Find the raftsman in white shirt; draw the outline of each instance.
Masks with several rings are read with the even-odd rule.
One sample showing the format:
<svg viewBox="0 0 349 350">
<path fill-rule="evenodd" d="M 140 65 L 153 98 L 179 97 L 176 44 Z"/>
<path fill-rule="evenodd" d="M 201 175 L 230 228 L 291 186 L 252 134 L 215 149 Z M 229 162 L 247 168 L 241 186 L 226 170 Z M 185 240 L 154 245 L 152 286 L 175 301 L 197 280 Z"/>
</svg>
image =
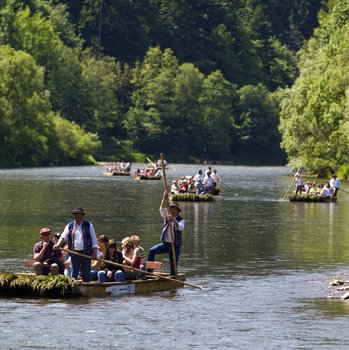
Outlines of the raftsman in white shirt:
<svg viewBox="0 0 349 350">
<path fill-rule="evenodd" d="M 168 212 L 167 208 L 160 208 L 159 210 L 161 215 L 164 219 L 164 223 L 165 225 L 168 216 Z M 170 243 L 172 242 L 171 238 L 171 234 L 169 228 L 170 228 L 169 225 L 164 235 L 164 241 Z M 178 223 L 178 230 L 182 232 L 183 232 L 185 225 L 185 220 L 183 219 L 179 222 Z M 172 222 L 172 232 L 174 232 L 174 225 Z"/>
<path fill-rule="evenodd" d="M 75 221 L 74 224 L 76 228 L 74 236 L 74 245 L 73 243 L 74 250 L 84 250 L 84 243 L 82 229 L 82 222 L 79 226 Z M 90 226 L 90 232 L 92 244 L 92 248 L 97 248 L 98 245 L 97 242 L 96 234 L 93 226 L 91 222 L 89 222 Z M 68 242 L 69 230 L 69 222 L 62 233 L 61 237 L 67 242 Z"/>
</svg>

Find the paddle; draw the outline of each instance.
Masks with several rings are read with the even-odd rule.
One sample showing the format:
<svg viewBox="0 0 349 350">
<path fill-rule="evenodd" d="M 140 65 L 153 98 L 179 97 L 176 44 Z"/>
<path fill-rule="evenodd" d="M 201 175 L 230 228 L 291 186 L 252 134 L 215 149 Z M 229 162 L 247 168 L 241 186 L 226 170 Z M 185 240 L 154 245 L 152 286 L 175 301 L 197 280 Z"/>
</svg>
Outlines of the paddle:
<svg viewBox="0 0 349 350">
<path fill-rule="evenodd" d="M 31 267 L 32 267 L 32 265 L 38 260 L 32 259 L 25 259 L 23 263 L 24 263 L 24 266 Z"/>
<path fill-rule="evenodd" d="M 284 199 L 285 199 L 293 183 L 294 179 L 294 176 L 292 179 L 289 187 L 283 198 Z M 299 173 L 302 163 L 301 163 L 296 173 Z"/>
<path fill-rule="evenodd" d="M 146 159 L 147 159 L 154 168 L 158 167 L 147 157 Z"/>
<path fill-rule="evenodd" d="M 344 191 L 342 192 L 349 194 L 349 192 L 341 188 L 340 187 L 340 191 Z"/>
<path fill-rule="evenodd" d="M 174 239 L 173 230 L 172 224 L 169 225 L 170 231 L 171 240 L 172 252 L 173 261 L 175 273 L 177 276 L 177 263 L 175 253 Z M 164 190 L 167 191 L 167 182 L 165 170 L 164 157 L 163 153 L 160 154 L 160 155 L 162 170 L 163 174 Z M 167 207 L 168 213 L 170 213 L 170 209 L 169 204 L 168 202 L 168 209 Z"/>
<path fill-rule="evenodd" d="M 196 288 L 201 290 L 203 288 L 201 286 L 197 286 L 186 282 L 168 277 L 162 275 L 144 271 L 133 267 L 121 264 L 103 259 L 97 259 L 100 261 L 107 264 L 112 265 L 123 268 L 124 269 L 129 269 L 144 274 L 151 275 L 156 277 L 174 282 Z M 60 247 L 59 249 L 65 251 L 71 255 L 74 255 L 82 257 L 93 261 L 92 257 L 78 252 L 72 251 L 68 249 Z"/>
</svg>

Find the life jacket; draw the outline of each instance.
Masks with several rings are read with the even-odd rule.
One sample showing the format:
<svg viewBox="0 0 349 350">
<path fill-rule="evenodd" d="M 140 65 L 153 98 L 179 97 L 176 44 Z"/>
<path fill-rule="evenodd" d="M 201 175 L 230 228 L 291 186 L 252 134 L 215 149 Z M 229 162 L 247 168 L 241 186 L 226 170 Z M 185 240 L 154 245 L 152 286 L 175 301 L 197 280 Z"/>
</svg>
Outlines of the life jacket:
<svg viewBox="0 0 349 350">
<path fill-rule="evenodd" d="M 90 223 L 87 221 L 82 221 L 82 229 L 84 244 L 84 254 L 89 255 L 91 255 L 93 251 L 92 246 L 92 241 L 90 231 Z M 73 230 L 75 221 L 71 221 L 73 222 L 70 222 L 68 228 L 69 228 L 68 239 L 68 249 L 70 250 L 74 250 L 74 241 L 73 236 L 75 233 L 75 229 L 73 233 Z"/>
<path fill-rule="evenodd" d="M 175 246 L 181 246 L 182 244 L 182 231 L 180 231 L 174 226 L 173 225 L 174 231 L 173 229 L 174 242 Z M 164 240 L 165 233 L 169 225 L 168 222 L 168 220 L 166 219 L 162 233 L 161 238 L 162 243 Z M 184 219 L 179 215 L 175 218 L 178 223 Z"/>
</svg>

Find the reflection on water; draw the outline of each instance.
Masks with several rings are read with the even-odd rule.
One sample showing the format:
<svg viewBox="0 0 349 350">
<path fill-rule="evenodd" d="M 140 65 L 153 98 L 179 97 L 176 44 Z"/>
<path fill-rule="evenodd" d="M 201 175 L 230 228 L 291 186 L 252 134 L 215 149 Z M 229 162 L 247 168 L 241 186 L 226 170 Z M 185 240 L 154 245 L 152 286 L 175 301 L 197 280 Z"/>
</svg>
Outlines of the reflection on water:
<svg viewBox="0 0 349 350">
<path fill-rule="evenodd" d="M 341 195 L 337 203 L 292 203 L 282 199 L 290 183 L 290 174 L 287 168 L 216 166 L 223 181 L 223 194 L 213 203 L 180 203 L 186 226 L 179 270 L 187 272 L 190 283 L 205 286 L 202 291 L 186 287 L 180 290 L 141 296 L 131 296 L 120 298 L 64 300 L 0 299 L 2 348 L 56 348 L 59 339 L 59 347 L 76 349 L 109 347 L 147 349 L 155 347 L 164 349 L 175 342 L 178 347 L 208 349 L 227 348 L 250 349 L 258 344 L 258 349 L 302 348 L 334 348 L 348 344 L 342 323 L 349 313 L 348 304 L 327 300 L 329 279 L 346 272 L 349 232 L 347 221 L 349 196 Z M 78 205 L 87 211 L 87 219 L 93 222 L 98 234 L 102 233 L 118 240 L 135 233 L 139 235 L 146 250 L 159 241 L 163 221 L 158 211 L 163 189 L 163 181 L 137 181 L 127 177 L 103 178 L 103 167 L 68 167 L 62 168 L 0 170 L 0 199 L 1 203 L 0 240 L 0 271 L 23 271 L 22 260 L 30 256 L 40 228 L 47 225 L 54 231 L 62 230 L 71 217 L 70 211 Z M 194 175 L 201 166 L 171 164 L 167 173 L 169 181 L 186 174 Z M 43 327 L 54 324 L 59 334 L 41 332 Z M 168 266 L 168 260 L 163 255 L 164 267 Z M 344 190 L 349 185 L 344 181 Z"/>
</svg>

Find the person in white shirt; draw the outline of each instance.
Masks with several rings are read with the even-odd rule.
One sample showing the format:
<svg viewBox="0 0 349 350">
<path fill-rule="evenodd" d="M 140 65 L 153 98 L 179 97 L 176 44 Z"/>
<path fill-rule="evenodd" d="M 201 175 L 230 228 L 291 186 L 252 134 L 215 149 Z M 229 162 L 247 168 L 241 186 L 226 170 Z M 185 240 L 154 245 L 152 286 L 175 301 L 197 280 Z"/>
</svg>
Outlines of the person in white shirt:
<svg viewBox="0 0 349 350">
<path fill-rule="evenodd" d="M 340 181 L 337 177 L 336 174 L 332 174 L 332 176 L 330 180 L 330 187 L 332 188 L 333 192 L 333 198 L 336 198 L 338 190 L 340 190 L 341 185 Z"/>
<path fill-rule="evenodd" d="M 97 247 L 98 247 L 96 235 L 93 225 L 88 221 L 82 219 L 85 214 L 83 208 L 78 208 L 71 211 L 74 217 L 74 221 L 72 221 L 66 225 L 57 243 L 55 244 L 54 249 L 59 249 L 67 241 L 69 251 L 70 250 L 82 254 L 90 256 L 92 258 L 90 259 L 77 255 L 71 254 L 72 277 L 76 279 L 80 276 L 85 282 L 91 282 L 91 260 L 97 260 Z"/>
<path fill-rule="evenodd" d="M 208 193 L 212 193 L 212 190 L 214 186 L 214 182 L 212 178 L 211 179 L 211 174 L 209 171 L 204 178 L 204 182 L 203 183 L 205 192 Z"/>
<path fill-rule="evenodd" d="M 215 168 L 211 174 L 211 178 L 212 178 L 214 183 L 213 186 L 216 187 L 218 182 L 222 182 L 221 178 L 218 174 L 216 169 Z"/>
<path fill-rule="evenodd" d="M 296 182 L 296 194 L 301 194 L 303 189 L 303 183 L 302 176 L 298 173 L 296 173 L 294 177 L 294 181 Z"/>
<path fill-rule="evenodd" d="M 203 191 L 203 183 L 204 179 L 202 175 L 202 170 L 199 170 L 197 174 L 193 177 L 196 193 L 197 194 L 201 194 Z"/>
<path fill-rule="evenodd" d="M 150 248 L 148 256 L 148 261 L 154 261 L 157 254 L 162 254 L 166 253 L 169 255 L 171 275 L 176 275 L 182 241 L 182 233 L 185 226 L 185 222 L 184 218 L 179 215 L 181 209 L 177 203 L 169 203 L 169 196 L 167 191 L 164 191 L 162 201 L 159 210 L 161 215 L 164 220 L 164 225 L 160 239 L 161 241 L 160 243 Z M 171 230 L 174 240 L 175 262 L 173 258 Z M 149 273 L 153 270 L 148 269 Z"/>
<path fill-rule="evenodd" d="M 170 194 L 177 194 L 179 193 L 178 184 L 177 186 L 177 181 L 175 180 L 173 180 L 171 185 L 170 186 Z"/>
<path fill-rule="evenodd" d="M 322 188 L 321 189 L 320 195 L 328 199 L 329 198 L 331 197 L 331 193 L 329 188 L 327 186 L 323 186 L 321 183 Z"/>
</svg>

